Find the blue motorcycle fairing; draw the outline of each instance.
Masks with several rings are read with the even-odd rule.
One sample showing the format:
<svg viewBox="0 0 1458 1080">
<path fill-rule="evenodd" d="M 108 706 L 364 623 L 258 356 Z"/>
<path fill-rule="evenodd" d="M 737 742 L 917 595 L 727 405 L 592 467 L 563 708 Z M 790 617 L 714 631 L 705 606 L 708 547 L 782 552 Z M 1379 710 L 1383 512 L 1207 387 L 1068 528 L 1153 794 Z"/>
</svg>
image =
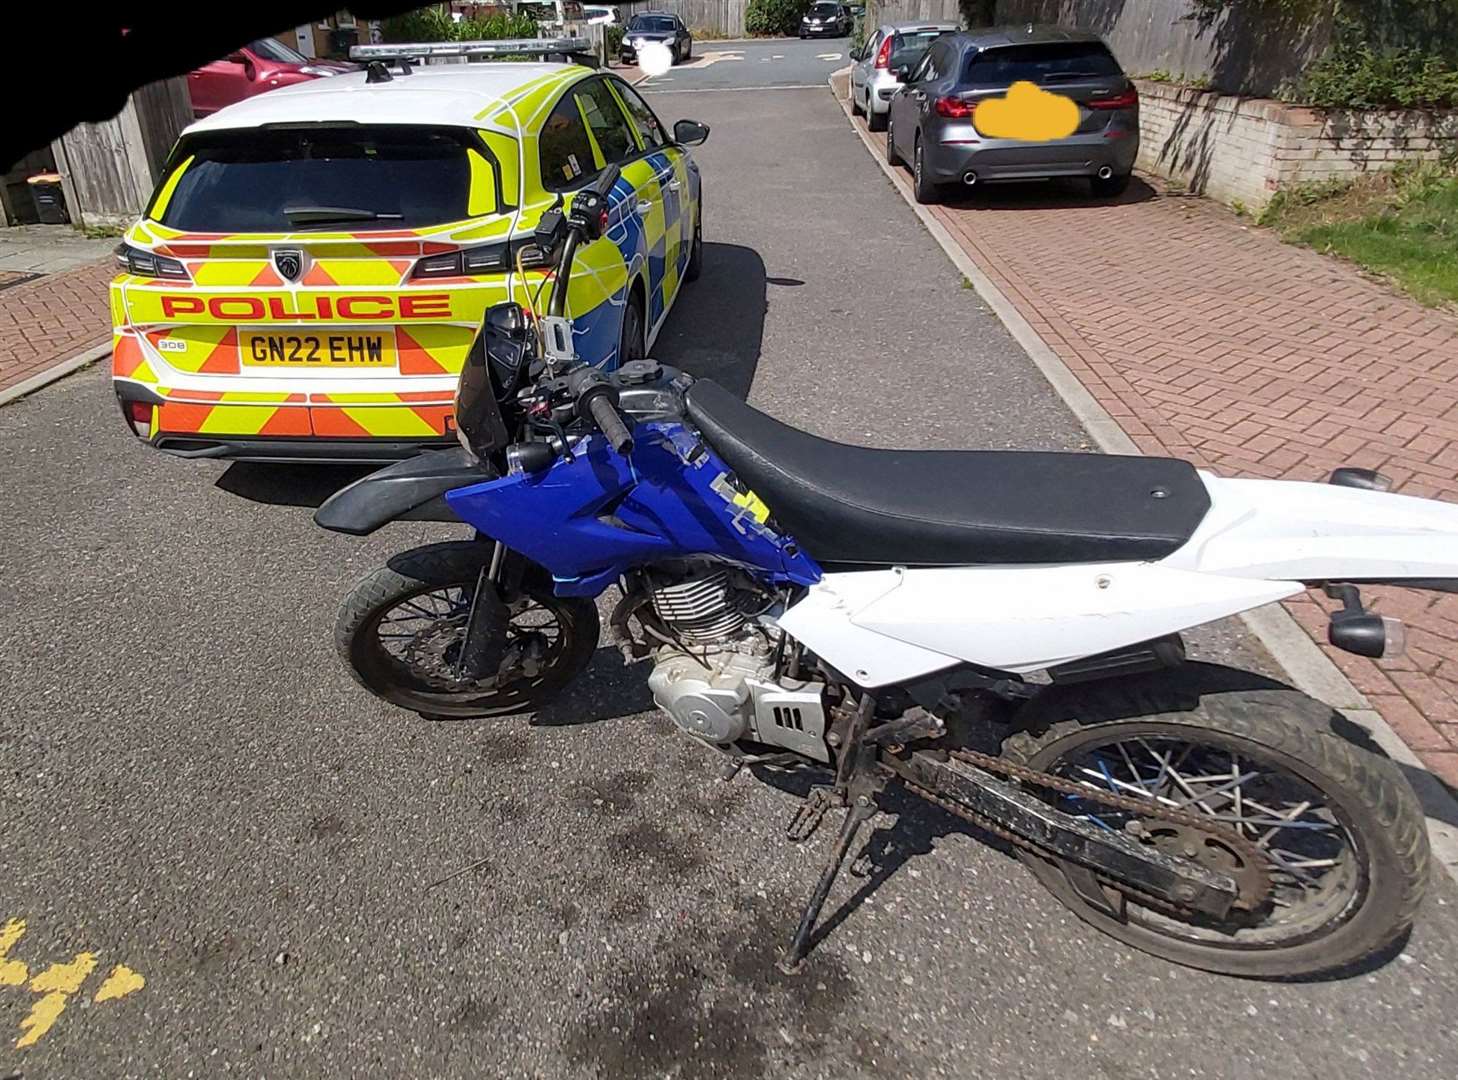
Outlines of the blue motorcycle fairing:
<svg viewBox="0 0 1458 1080">
<path fill-rule="evenodd" d="M 554 591 L 561 596 L 596 596 L 627 571 L 654 562 L 694 556 L 715 557 L 756 571 L 771 584 L 812 585 L 822 573 L 791 538 L 776 533 L 765 524 L 766 513 L 758 499 L 735 488 L 729 468 L 692 432 L 681 423 L 645 423 L 634 428 L 635 445 L 628 457 L 615 453 L 597 433 L 575 445 L 573 461 L 561 458 L 542 472 L 516 474 L 447 492 L 446 503 L 464 522 L 549 570 L 555 579 Z"/>
</svg>

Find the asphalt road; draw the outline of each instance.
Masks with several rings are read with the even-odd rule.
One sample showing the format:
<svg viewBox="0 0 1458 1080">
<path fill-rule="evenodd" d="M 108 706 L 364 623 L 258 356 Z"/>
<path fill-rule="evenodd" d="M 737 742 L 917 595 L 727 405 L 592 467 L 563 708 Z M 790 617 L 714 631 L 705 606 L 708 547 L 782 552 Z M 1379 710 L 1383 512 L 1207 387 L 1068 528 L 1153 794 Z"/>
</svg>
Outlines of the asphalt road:
<svg viewBox="0 0 1458 1080">
<path fill-rule="evenodd" d="M 382 706 L 352 684 L 330 650 L 333 609 L 351 581 L 395 551 L 455 531 L 404 524 L 359 541 L 315 530 L 307 509 L 347 474 L 176 461 L 137 447 L 116 416 L 103 372 L 88 370 L 0 411 L 0 461 L 7 500 L 0 571 L 0 920 L 25 919 L 25 934 L 0 956 L 0 1077 L 198 1076 L 887 1077 L 1450 1077 L 1458 1074 L 1458 897 L 1440 881 L 1406 953 L 1386 966 L 1339 982 L 1284 986 L 1204 976 L 1121 948 L 1066 915 L 1016 862 L 936 810 L 895 800 L 862 855 L 871 877 L 843 877 L 831 899 L 832 927 L 801 978 L 785 979 L 772 968 L 831 838 L 825 829 L 803 851 L 781 837 L 796 797 L 745 776 L 724 785 L 707 755 L 650 710 L 642 672 L 606 648 L 570 696 L 536 718 L 436 725 Z M 715 128 L 699 155 L 707 183 L 706 268 L 665 327 L 658 356 L 720 379 L 783 418 L 827 435 L 885 445 L 1075 448 L 1085 443 L 1072 418 L 891 191 L 826 91 L 760 91 L 654 97 L 667 122 L 689 115 Z M 36 973 L 92 952 L 97 968 L 34 1047 L 12 1048 L 37 994 L 13 984 L 14 961 Z M 1228 629 L 1199 639 L 1204 653 L 1265 664 L 1242 636 Z M 96 1003 L 95 991 L 119 963 L 146 978 L 141 990 Z M 436 888 L 431 882 L 480 859 L 481 866 Z"/>
<path fill-rule="evenodd" d="M 850 46 L 850 38 L 802 40 L 791 39 L 695 42 L 691 60 L 646 83 L 643 90 L 667 92 L 719 91 L 776 86 L 824 86 L 831 72 L 845 66 Z"/>
</svg>

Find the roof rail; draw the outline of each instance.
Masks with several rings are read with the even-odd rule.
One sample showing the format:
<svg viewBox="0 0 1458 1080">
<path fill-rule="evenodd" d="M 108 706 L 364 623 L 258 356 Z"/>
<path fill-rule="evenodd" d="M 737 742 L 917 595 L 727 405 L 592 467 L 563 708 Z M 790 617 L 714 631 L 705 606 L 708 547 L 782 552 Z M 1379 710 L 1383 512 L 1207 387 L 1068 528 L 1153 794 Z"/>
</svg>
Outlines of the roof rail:
<svg viewBox="0 0 1458 1080">
<path fill-rule="evenodd" d="M 401 43 L 351 46 L 348 54 L 352 60 L 371 62 L 409 61 L 417 58 L 456 57 L 488 57 L 560 55 L 590 66 L 597 66 L 597 59 L 587 38 L 575 37 L 558 37 L 442 42 Z"/>
</svg>

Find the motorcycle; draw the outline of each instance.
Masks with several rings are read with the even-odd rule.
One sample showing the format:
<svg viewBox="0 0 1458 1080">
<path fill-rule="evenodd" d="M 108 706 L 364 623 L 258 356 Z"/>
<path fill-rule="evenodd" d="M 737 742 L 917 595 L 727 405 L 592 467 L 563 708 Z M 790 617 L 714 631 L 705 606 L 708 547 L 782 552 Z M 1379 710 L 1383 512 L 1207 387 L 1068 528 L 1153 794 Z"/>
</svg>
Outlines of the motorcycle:
<svg viewBox="0 0 1458 1080">
<path fill-rule="evenodd" d="M 1177 460 L 1070 453 L 882 450 L 836 444 L 778 423 L 716 385 L 646 358 L 627 361 L 610 373 L 579 362 L 564 304 L 576 249 L 620 227 L 607 197 L 618 177 L 614 168 L 544 216 L 534 241 L 556 259 L 548 310 L 504 302 L 490 309 L 459 379 L 459 447 L 393 464 L 336 493 L 315 515 L 321 527 L 362 536 L 393 520 L 451 520 L 471 526 L 475 537 L 406 551 L 360 582 L 343 603 L 336 629 L 337 649 L 359 683 L 381 699 L 429 718 L 505 716 L 542 707 L 586 668 L 599 644 L 598 595 L 618 587 L 609 626 L 629 658 L 649 660 L 652 697 L 682 731 L 724 758 L 725 774 L 805 772 L 816 782 L 787 825 L 789 838 L 804 842 L 833 808 L 846 813 L 780 965 L 797 971 L 840 866 L 889 785 L 898 785 L 1012 845 L 1041 884 L 1084 921 L 1134 947 L 1193 967 L 1254 978 L 1329 975 L 1385 955 L 1405 938 L 1425 891 L 1429 857 L 1423 811 L 1396 766 L 1336 733 L 1332 709 L 1280 683 L 1186 658 L 1180 631 L 1320 587 L 1341 604 L 1330 619 L 1330 642 L 1359 656 L 1388 656 L 1401 647 L 1401 625 L 1364 607 L 1360 587 L 1373 582 L 1458 593 L 1458 506 L 1392 494 L 1376 472 L 1342 468 L 1326 484 L 1218 478 Z"/>
</svg>

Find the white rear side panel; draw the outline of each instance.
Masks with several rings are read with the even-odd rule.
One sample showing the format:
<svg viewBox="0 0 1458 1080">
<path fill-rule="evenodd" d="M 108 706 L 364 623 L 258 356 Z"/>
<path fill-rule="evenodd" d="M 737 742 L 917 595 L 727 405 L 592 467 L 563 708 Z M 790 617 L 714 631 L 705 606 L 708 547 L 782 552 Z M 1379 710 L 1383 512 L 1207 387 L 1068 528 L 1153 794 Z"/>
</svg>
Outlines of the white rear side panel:
<svg viewBox="0 0 1458 1080">
<path fill-rule="evenodd" d="M 961 661 L 1021 674 L 1160 637 L 1293 595 L 1302 587 L 1291 581 L 1263 581 L 1177 569 L 1155 563 L 1112 563 L 1065 566 L 1014 566 L 878 570 L 827 575 L 779 621 L 788 632 L 845 675 L 870 688 L 935 672 Z"/>
<path fill-rule="evenodd" d="M 1220 478 L 1201 473 L 1212 500 L 1212 508 L 1188 543 L 1160 563 L 1166 567 L 1246 578 L 1275 578 L 1306 581 L 1414 578 L 1458 579 L 1458 504 L 1316 483 Z"/>
</svg>

